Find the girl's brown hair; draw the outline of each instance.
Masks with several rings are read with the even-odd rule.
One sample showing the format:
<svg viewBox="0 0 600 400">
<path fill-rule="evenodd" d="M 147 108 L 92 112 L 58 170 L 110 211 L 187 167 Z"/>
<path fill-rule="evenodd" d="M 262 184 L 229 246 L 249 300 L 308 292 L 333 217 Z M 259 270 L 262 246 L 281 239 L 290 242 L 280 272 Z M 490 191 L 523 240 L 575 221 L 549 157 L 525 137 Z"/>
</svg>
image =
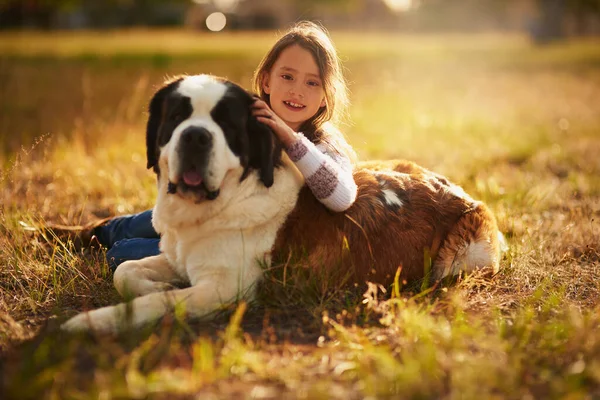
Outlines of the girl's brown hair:
<svg viewBox="0 0 600 400">
<path fill-rule="evenodd" d="M 290 28 L 274 45 L 261 61 L 253 76 L 252 88 L 270 107 L 270 96 L 263 90 L 263 83 L 281 53 L 287 48 L 294 45 L 298 45 L 311 53 L 318 67 L 325 95 L 325 104 L 313 117 L 302 124 L 298 130 L 314 143 L 326 142 L 335 150 L 347 156 L 354 161 L 356 157 L 354 152 L 335 125 L 343 121 L 348 105 L 347 85 L 343 75 L 340 61 L 335 48 L 325 28 L 309 21 L 303 21 Z"/>
</svg>

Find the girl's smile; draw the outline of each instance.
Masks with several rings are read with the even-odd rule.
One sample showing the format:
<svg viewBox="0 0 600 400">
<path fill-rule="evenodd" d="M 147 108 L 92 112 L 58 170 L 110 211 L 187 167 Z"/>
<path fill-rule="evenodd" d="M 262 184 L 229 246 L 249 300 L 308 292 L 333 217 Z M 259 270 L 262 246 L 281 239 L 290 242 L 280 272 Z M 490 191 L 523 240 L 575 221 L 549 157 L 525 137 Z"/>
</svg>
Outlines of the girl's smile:
<svg viewBox="0 0 600 400">
<path fill-rule="evenodd" d="M 303 110 L 306 106 L 295 102 L 289 101 L 283 101 L 284 105 L 288 108 L 293 111 L 299 111 Z"/>
</svg>

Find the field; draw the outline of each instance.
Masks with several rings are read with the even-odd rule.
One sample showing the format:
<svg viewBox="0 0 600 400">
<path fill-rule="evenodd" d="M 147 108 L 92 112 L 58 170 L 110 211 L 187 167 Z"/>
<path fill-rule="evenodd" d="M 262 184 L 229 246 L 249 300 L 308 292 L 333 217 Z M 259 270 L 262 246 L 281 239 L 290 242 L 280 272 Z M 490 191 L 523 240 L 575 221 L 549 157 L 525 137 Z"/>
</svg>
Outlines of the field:
<svg viewBox="0 0 600 400">
<path fill-rule="evenodd" d="M 307 271 L 269 269 L 256 303 L 241 303 L 203 321 L 186 321 L 177 313 L 146 329 L 117 337 L 69 336 L 56 330 L 59 323 L 79 311 L 119 302 L 102 250 L 82 251 L 34 230 L 45 222 L 76 224 L 151 208 L 155 197 L 155 176 L 145 169 L 144 129 L 148 99 L 166 76 L 184 73 L 211 73 L 227 77 L 248 87 L 254 67 L 275 39 L 275 33 L 206 35 L 187 32 L 130 31 L 109 33 L 0 33 L 0 390 L 3 399 L 80 398 L 296 398 L 319 399 L 398 398 L 600 398 L 600 42 L 590 39 L 535 47 L 521 36 L 394 36 L 390 34 L 336 32 L 332 34 L 344 61 L 352 99 L 348 122 L 342 128 L 362 160 L 405 158 L 444 174 L 491 207 L 508 242 L 500 273 L 490 279 L 474 274 L 447 285 L 382 288 L 374 285 L 348 289 Z"/>
</svg>

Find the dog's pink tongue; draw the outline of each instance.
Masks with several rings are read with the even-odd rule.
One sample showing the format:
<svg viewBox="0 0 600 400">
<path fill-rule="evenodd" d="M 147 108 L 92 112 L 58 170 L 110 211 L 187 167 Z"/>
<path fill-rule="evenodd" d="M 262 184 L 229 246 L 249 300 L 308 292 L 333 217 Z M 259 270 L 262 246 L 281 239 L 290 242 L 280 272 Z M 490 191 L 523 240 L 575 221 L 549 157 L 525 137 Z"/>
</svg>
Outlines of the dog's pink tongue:
<svg viewBox="0 0 600 400">
<path fill-rule="evenodd" d="M 201 176 L 198 172 L 191 170 L 186 172 L 183 175 L 183 179 L 185 183 L 189 186 L 197 186 L 201 184 L 202 182 L 202 178 Z"/>
</svg>

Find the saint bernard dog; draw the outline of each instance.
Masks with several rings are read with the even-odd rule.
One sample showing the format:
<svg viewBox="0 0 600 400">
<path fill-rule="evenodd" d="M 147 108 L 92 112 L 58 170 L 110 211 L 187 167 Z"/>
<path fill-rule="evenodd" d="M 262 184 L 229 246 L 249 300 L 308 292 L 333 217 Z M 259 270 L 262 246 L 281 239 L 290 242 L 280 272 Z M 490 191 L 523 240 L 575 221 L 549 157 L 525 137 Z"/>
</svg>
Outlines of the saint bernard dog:
<svg viewBox="0 0 600 400">
<path fill-rule="evenodd" d="M 332 212 L 316 200 L 272 131 L 251 115 L 252 95 L 234 83 L 212 76 L 184 76 L 167 82 L 151 99 L 147 129 L 147 166 L 156 172 L 158 179 L 158 193 L 152 223 L 161 236 L 161 255 L 122 263 L 114 272 L 114 283 L 120 294 L 135 297 L 132 301 L 79 314 L 62 325 L 63 329 L 73 331 L 90 329 L 105 332 L 117 332 L 126 326 L 137 327 L 156 320 L 180 306 L 190 316 L 203 316 L 239 298 L 251 299 L 266 264 L 284 262 L 296 254 L 310 268 L 343 268 L 354 284 L 369 281 L 390 285 L 399 270 L 401 280 L 412 281 L 426 277 L 435 280 L 480 268 L 498 272 L 501 240 L 494 216 L 486 206 L 468 196 L 462 189 L 445 178 L 410 162 L 398 161 L 363 163 L 353 172 L 358 188 L 357 200 L 346 212 Z"/>
</svg>

